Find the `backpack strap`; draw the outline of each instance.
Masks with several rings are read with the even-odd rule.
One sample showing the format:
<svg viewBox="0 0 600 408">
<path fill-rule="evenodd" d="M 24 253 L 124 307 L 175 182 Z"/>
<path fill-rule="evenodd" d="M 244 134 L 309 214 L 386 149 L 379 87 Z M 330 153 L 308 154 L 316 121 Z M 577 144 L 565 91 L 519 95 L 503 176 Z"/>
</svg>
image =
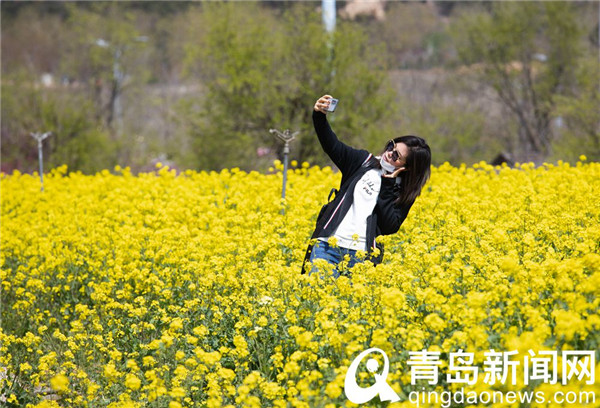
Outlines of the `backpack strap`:
<svg viewBox="0 0 600 408">
<path fill-rule="evenodd" d="M 369 162 L 373 156 L 370 152 L 369 155 L 367 157 L 361 165 L 361 167 L 364 167 L 369 165 Z"/>
</svg>

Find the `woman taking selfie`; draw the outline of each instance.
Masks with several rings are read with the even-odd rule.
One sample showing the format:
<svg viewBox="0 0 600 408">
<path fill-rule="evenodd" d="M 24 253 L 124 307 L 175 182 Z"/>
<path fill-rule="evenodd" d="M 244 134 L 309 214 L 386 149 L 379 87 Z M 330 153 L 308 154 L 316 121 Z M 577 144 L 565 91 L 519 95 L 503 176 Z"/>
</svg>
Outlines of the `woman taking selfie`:
<svg viewBox="0 0 600 408">
<path fill-rule="evenodd" d="M 350 277 L 348 271 L 355 263 L 364 261 L 356 256 L 358 250 L 367 252 L 366 259 L 376 264 L 381 262 L 383 255 L 383 246 L 375 242 L 376 236 L 396 233 L 407 216 L 411 207 L 430 175 L 431 154 L 429 146 L 422 138 L 414 136 L 401 136 L 383 143 L 384 149 L 380 156 L 375 156 L 365 150 L 353 148 L 339 141 L 328 122 L 326 116 L 334 107 L 337 102 L 329 95 L 324 95 L 315 103 L 312 117 L 317 136 L 323 149 L 342 173 L 341 184 L 333 199 L 321 209 L 305 258 L 302 273 L 307 272 L 306 261 L 313 264 L 315 260 L 322 259 L 335 266 L 332 275 L 336 278 L 342 275 Z M 342 269 L 339 264 L 346 258 L 348 262 Z M 308 272 L 312 273 L 316 270 L 314 266 Z"/>
</svg>

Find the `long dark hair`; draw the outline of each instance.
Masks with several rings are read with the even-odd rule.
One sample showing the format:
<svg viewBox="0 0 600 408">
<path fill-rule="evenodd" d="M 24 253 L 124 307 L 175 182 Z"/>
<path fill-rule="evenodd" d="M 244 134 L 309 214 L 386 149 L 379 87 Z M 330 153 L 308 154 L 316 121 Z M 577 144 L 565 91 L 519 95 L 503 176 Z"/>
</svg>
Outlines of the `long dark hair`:
<svg viewBox="0 0 600 408">
<path fill-rule="evenodd" d="M 394 143 L 404 143 L 409 149 L 409 153 L 406 159 L 405 171 L 401 172 L 399 176 L 401 180 L 400 187 L 397 193 L 398 198 L 395 202 L 396 205 L 412 204 L 421 193 L 423 187 L 430 177 L 431 156 L 431 152 L 430 148 L 425 140 L 417 136 L 409 135 L 394 138 Z"/>
</svg>

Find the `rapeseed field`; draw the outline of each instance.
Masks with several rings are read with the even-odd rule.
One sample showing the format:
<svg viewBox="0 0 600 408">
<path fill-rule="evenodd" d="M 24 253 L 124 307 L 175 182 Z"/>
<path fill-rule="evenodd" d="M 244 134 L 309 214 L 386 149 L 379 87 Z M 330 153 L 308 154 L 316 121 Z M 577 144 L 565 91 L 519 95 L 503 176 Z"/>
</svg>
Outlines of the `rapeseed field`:
<svg viewBox="0 0 600 408">
<path fill-rule="evenodd" d="M 382 265 L 360 264 L 353 269 L 351 278 L 330 279 L 327 274 L 299 275 L 304 254 L 319 209 L 341 176 L 330 168 L 294 164 L 289 174 L 285 201 L 281 200 L 282 166 L 278 162 L 269 174 L 231 169 L 218 172 L 175 171 L 157 164 L 156 171 L 134 175 L 125 167 L 88 176 L 60 167 L 45 175 L 42 193 L 38 176 L 16 173 L 1 176 L 1 262 L 0 405 L 19 407 L 318 407 L 359 406 L 347 400 L 343 384 L 350 363 L 362 351 L 375 346 L 390 356 L 387 382 L 402 399 L 392 405 L 375 398 L 363 406 L 479 406 L 510 407 L 599 406 L 542 401 L 524 403 L 474 401 L 447 405 L 408 398 L 412 391 L 523 391 L 600 393 L 600 387 L 585 374 L 584 365 L 567 382 L 561 358 L 566 351 L 592 351 L 592 374 L 596 371 L 600 338 L 600 163 L 588 163 L 583 156 L 575 166 L 564 163 L 494 167 L 485 163 L 456 167 L 445 164 L 432 169 L 432 177 L 397 234 L 382 238 L 386 251 Z M 557 352 L 550 371 L 558 381 L 528 381 L 523 374 L 496 384 L 480 376 L 474 383 L 458 384 L 447 380 L 449 352 L 473 352 L 473 365 L 483 370 L 484 353 L 512 351 L 520 373 L 527 357 L 544 350 Z M 439 381 L 411 381 L 409 351 L 440 352 Z M 364 366 L 357 377 L 365 387 L 372 383 Z"/>
</svg>

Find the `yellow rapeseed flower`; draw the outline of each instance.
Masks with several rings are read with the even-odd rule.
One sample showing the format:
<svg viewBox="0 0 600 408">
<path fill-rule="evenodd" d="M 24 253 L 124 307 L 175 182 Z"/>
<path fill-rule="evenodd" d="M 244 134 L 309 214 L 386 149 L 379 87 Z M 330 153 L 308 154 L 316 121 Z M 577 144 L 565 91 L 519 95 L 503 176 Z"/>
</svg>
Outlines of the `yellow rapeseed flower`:
<svg viewBox="0 0 600 408">
<path fill-rule="evenodd" d="M 141 385 L 141 381 L 136 375 L 129 373 L 126 376 L 125 381 L 124 383 L 127 388 L 134 391 L 140 389 Z"/>
<path fill-rule="evenodd" d="M 582 156 L 575 166 L 565 162 L 496 167 L 486 164 L 432 167 L 430 180 L 397 233 L 376 239 L 385 246 L 383 262 L 375 267 L 369 261 L 355 266 L 351 279 L 330 277 L 331 264 L 314 261 L 323 274 L 303 275 L 299 273 L 315 220 L 332 187 L 338 186 L 342 176 L 332 168 L 291 163 L 285 201 L 281 201 L 282 162 L 274 163 L 270 173 L 246 172 L 238 168 L 219 171 L 176 171 L 158 163 L 151 172 L 134 174 L 126 166 L 88 176 L 61 166 L 44 175 L 45 192 L 41 193 L 37 176 L 25 173 L 1 174 L 0 282 L 5 310 L 0 338 L 0 375 L 18 383 L 26 401 L 40 400 L 34 391 L 51 386 L 67 406 L 141 407 L 150 404 L 165 406 L 339 406 L 351 405 L 343 393 L 344 375 L 354 357 L 369 347 L 380 347 L 390 356 L 389 383 L 406 391 L 411 376 L 405 357 L 408 351 L 428 350 L 473 352 L 481 368 L 486 350 L 519 350 L 519 363 L 530 350 L 596 350 L 595 334 L 599 327 L 600 256 L 598 252 L 600 207 L 595 204 L 600 186 L 600 165 Z M 551 386 L 529 384 L 530 390 L 569 390 L 560 384 Z M 471 389 L 488 392 L 494 388 L 480 381 Z M 517 385 L 504 387 L 515 392 L 526 386 L 521 377 Z"/>
<path fill-rule="evenodd" d="M 69 389 L 69 381 L 68 377 L 63 374 L 59 373 L 50 379 L 50 385 L 53 390 L 59 393 L 64 393 L 68 391 Z"/>
</svg>

